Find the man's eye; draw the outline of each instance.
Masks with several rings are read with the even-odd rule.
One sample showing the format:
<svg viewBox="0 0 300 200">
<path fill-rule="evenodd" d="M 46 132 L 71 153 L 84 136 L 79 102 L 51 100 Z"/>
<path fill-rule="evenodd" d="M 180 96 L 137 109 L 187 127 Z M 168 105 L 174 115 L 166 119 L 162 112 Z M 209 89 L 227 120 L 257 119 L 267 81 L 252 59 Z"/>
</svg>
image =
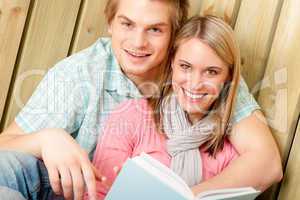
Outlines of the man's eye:
<svg viewBox="0 0 300 200">
<path fill-rule="evenodd" d="M 159 33 L 163 32 L 158 28 L 154 28 L 156 27 L 149 29 L 150 32 Z"/>
<path fill-rule="evenodd" d="M 125 27 L 130 27 L 131 25 L 131 23 L 127 22 L 121 22 L 121 25 Z"/>
</svg>

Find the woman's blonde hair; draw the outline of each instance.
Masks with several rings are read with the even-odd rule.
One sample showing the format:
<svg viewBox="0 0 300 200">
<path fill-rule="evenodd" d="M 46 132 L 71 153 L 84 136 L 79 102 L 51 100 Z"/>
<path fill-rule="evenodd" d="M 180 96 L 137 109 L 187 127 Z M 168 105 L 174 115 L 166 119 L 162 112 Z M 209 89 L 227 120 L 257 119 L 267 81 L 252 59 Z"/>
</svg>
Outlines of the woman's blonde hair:
<svg viewBox="0 0 300 200">
<path fill-rule="evenodd" d="M 183 22 L 187 20 L 188 14 L 189 4 L 189 0 L 150 0 L 153 1 L 162 1 L 167 3 L 171 5 L 173 13 L 170 17 L 172 29 L 172 34 L 171 38 L 174 39 L 176 33 L 183 23 Z M 118 8 L 118 4 L 119 0 L 107 0 L 107 1 L 104 12 L 106 17 L 107 23 L 110 24 L 114 18 L 117 12 Z"/>
<path fill-rule="evenodd" d="M 186 41 L 193 38 L 197 38 L 211 47 L 216 53 L 229 67 L 230 74 L 229 81 L 225 83 L 221 93 L 218 98 L 214 103 L 211 110 L 214 110 L 219 127 L 215 133 L 209 138 L 205 144 L 206 149 L 211 155 L 215 156 L 217 152 L 223 148 L 224 141 L 226 133 L 230 131 L 230 122 L 233 112 L 235 97 L 237 92 L 240 76 L 240 51 L 232 29 L 228 24 L 221 19 L 214 16 L 208 16 L 196 16 L 189 19 L 181 28 L 176 36 L 170 57 L 172 61 L 180 45 Z M 172 91 L 171 80 L 172 75 L 171 60 L 162 75 L 159 85 L 160 85 L 160 93 L 159 98 L 150 98 L 149 100 L 150 104 L 154 111 L 154 117 L 157 127 L 161 127 L 161 116 L 160 109 L 163 99 L 169 95 Z"/>
</svg>

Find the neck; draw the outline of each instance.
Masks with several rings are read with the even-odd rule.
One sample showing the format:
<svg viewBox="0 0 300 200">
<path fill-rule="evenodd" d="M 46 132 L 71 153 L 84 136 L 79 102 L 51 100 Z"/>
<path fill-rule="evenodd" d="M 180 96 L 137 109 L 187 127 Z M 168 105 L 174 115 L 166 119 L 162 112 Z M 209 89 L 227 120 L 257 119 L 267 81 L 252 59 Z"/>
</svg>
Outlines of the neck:
<svg viewBox="0 0 300 200">
<path fill-rule="evenodd" d="M 188 113 L 187 115 L 189 120 L 192 125 L 193 125 L 199 121 L 203 118 L 205 114 L 203 113 L 192 114 Z"/>
<path fill-rule="evenodd" d="M 157 70 L 157 68 L 152 69 L 154 70 L 149 71 L 145 74 L 140 75 L 128 74 L 125 73 L 128 78 L 135 84 L 143 96 L 148 97 L 152 96 L 158 91 L 155 91 L 159 88 L 157 86 L 159 78 L 159 70 Z"/>
</svg>

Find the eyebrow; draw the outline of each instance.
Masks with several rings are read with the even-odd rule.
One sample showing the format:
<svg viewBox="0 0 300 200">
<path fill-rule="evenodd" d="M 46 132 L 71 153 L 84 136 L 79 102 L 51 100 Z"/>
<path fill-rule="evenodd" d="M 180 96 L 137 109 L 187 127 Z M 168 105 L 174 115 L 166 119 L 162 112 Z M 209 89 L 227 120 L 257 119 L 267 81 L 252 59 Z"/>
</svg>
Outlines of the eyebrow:
<svg viewBox="0 0 300 200">
<path fill-rule="evenodd" d="M 134 23 L 134 22 L 127 17 L 123 15 L 118 16 L 117 18 L 126 20 L 131 22 Z"/>
<path fill-rule="evenodd" d="M 218 66 L 213 66 L 215 65 L 211 66 L 206 66 L 207 69 L 211 68 L 219 70 L 223 70 L 223 68 Z"/>
<path fill-rule="evenodd" d="M 191 66 L 193 65 L 185 60 L 179 59 L 179 61 Z"/>
<path fill-rule="evenodd" d="M 206 70 L 208 68 L 214 68 L 219 70 L 223 70 L 222 67 L 216 66 L 217 65 L 213 65 L 209 66 L 205 66 Z M 179 61 L 191 66 L 193 66 L 193 65 L 185 60 L 181 59 L 179 59 Z"/>
<path fill-rule="evenodd" d="M 157 26 L 163 26 L 164 28 L 164 26 L 168 27 L 169 25 L 167 23 L 163 22 L 160 22 L 151 24 L 147 25 L 150 27 Z M 117 15 L 117 18 L 125 20 L 130 22 L 134 24 L 136 23 L 127 17 L 123 15 L 119 15 L 118 17 Z"/>
</svg>

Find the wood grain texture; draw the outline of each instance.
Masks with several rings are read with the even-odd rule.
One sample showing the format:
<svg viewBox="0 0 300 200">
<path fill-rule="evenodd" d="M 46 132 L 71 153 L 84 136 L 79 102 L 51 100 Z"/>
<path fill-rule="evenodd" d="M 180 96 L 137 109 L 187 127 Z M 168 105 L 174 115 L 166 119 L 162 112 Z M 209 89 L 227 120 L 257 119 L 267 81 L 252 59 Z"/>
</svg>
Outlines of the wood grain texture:
<svg viewBox="0 0 300 200">
<path fill-rule="evenodd" d="M 106 36 L 108 35 L 107 31 L 107 27 L 106 20 L 104 15 L 104 11 L 106 0 L 89 0 L 83 2 L 81 15 L 79 17 L 79 21 L 74 40 L 71 53 L 74 53 L 79 51 L 87 47 L 97 40 L 100 36 Z"/>
<path fill-rule="evenodd" d="M 0 73 L 0 120 L 1 120 L 5 103 L 7 97 L 8 91 L 12 76 L 21 39 L 30 3 L 30 0 L 1 0 L 0 3 Z"/>
<path fill-rule="evenodd" d="M 254 0 L 252 1 L 242 1 L 241 4 L 237 20 L 235 27 L 235 32 L 240 45 L 241 50 L 242 64 L 242 73 L 250 89 L 252 89 L 256 96 L 260 86 L 260 81 L 263 77 L 269 53 L 278 19 L 279 13 L 280 15 L 281 0 Z"/>
<path fill-rule="evenodd" d="M 264 111 L 280 146 L 283 158 L 286 159 L 290 146 L 291 140 L 293 136 L 288 134 L 294 122 L 296 124 L 295 113 L 297 111 L 296 106 L 300 90 L 299 68 L 300 64 L 300 59 L 299 55 L 300 49 L 300 44 L 299 40 L 300 36 L 300 21 L 298 20 L 300 14 L 296 8 L 300 8 L 300 1 L 296 0 L 286 0 L 283 6 L 278 26 L 270 54 L 264 78 L 264 83 L 260 90 L 258 100 Z"/>
<path fill-rule="evenodd" d="M 233 27 L 235 23 L 238 12 L 240 6 L 241 0 L 203 0 L 202 3 L 200 13 L 200 15 L 215 15 L 223 19 Z"/>
<path fill-rule="evenodd" d="M 281 185 L 280 190 L 280 192 L 278 198 L 280 200 L 291 200 L 300 199 L 300 147 L 300 121 L 299 119 L 300 115 L 299 109 L 300 111 L 300 99 L 298 99 L 297 112 L 298 110 L 298 115 L 296 118 L 299 120 L 295 120 L 297 124 L 297 128 L 295 132 L 295 136 L 293 142 L 291 146 L 291 150 L 289 156 L 286 169 L 285 170 L 284 178 Z"/>
<path fill-rule="evenodd" d="M 278 199 L 283 200 L 292 200 L 299 199 L 300 197 L 300 192 L 299 188 L 300 184 L 300 176 L 299 178 L 300 170 L 300 147 L 299 149 L 300 141 L 300 125 L 298 121 L 298 127 L 296 133 L 295 139 L 292 147 L 287 166 L 285 173 L 284 179 L 281 186 L 279 195 Z"/>
<path fill-rule="evenodd" d="M 296 19 L 300 17 L 298 10 L 300 3 L 298 0 L 285 0 L 283 4 L 275 35 L 266 69 L 263 82 L 261 86 L 258 98 L 258 101 L 262 108 L 272 129 L 273 134 L 279 146 L 282 158 L 283 165 L 286 163 L 294 136 L 296 124 L 298 120 L 299 110 L 296 106 L 300 90 L 300 83 L 297 72 L 299 71 L 300 59 L 298 55 L 300 50 L 300 43 L 298 42 L 300 37 L 300 22 Z M 278 186 L 274 186 L 262 199 L 277 199 Z M 300 189 L 298 185 L 290 189 Z M 291 176 L 298 176 L 292 173 Z M 282 197 L 288 194 L 281 194 Z M 284 173 L 290 174 L 285 171 Z M 281 199 L 286 199 L 285 197 Z"/>
<path fill-rule="evenodd" d="M 46 71 L 57 62 L 68 55 L 68 53 L 80 4 L 80 0 L 65 1 L 59 0 L 40 0 L 34 2 L 32 14 L 28 26 L 23 48 L 21 51 L 20 60 L 17 66 L 16 81 L 14 85 L 11 99 L 9 103 L 8 111 L 5 117 L 5 126 L 6 126 L 13 121 L 16 115 L 30 96 Z"/>
<path fill-rule="evenodd" d="M 190 16 L 198 15 L 200 11 L 202 2 L 202 0 L 201 1 L 197 0 L 189 0 L 190 4 L 189 15 Z"/>
</svg>

